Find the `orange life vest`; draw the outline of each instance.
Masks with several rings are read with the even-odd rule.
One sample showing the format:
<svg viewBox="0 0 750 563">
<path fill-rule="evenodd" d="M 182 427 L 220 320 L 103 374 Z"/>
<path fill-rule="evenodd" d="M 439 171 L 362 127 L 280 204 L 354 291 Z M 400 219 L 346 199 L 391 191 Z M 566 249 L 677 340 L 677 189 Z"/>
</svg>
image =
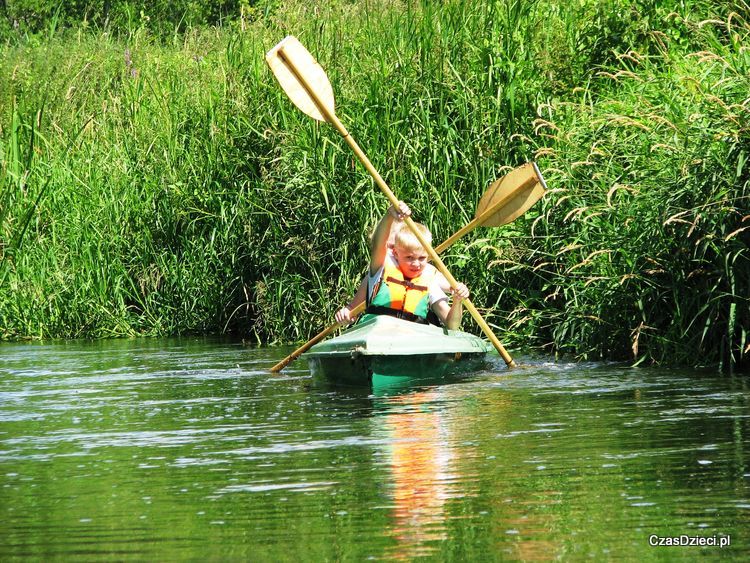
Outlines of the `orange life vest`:
<svg viewBox="0 0 750 563">
<path fill-rule="evenodd" d="M 415 322 L 426 323 L 430 305 L 429 300 L 429 287 L 433 280 L 436 273 L 435 268 L 428 264 L 420 276 L 410 279 L 406 279 L 394 260 L 390 256 L 386 258 L 381 278 L 373 289 L 373 295 L 368 297 L 368 306 L 365 314 L 387 314 Z"/>
</svg>

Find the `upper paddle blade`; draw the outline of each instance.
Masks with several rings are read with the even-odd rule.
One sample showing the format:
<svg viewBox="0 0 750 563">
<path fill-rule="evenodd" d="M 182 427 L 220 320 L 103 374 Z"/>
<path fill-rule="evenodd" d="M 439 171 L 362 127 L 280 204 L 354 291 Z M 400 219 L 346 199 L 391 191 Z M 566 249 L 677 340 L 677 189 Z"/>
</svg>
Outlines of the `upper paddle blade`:
<svg viewBox="0 0 750 563">
<path fill-rule="evenodd" d="M 329 121 L 325 114 L 334 115 L 334 97 L 332 87 L 325 72 L 305 47 L 294 36 L 288 36 L 266 53 L 266 61 L 283 89 L 294 104 L 307 115 L 319 121 Z"/>
<path fill-rule="evenodd" d="M 545 194 L 545 184 L 540 172 L 534 163 L 528 163 L 515 169 L 496 181 L 488 188 L 478 204 L 475 216 L 486 227 L 496 227 L 509 223 L 524 213 L 538 201 Z"/>
</svg>

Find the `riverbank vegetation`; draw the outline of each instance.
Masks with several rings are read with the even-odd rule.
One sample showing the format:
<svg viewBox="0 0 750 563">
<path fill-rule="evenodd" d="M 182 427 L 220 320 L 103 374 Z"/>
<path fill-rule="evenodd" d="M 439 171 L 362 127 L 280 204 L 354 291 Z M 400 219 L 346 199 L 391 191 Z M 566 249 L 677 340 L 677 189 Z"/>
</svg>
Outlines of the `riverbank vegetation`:
<svg viewBox="0 0 750 563">
<path fill-rule="evenodd" d="M 325 68 L 337 97 L 337 112 L 397 195 L 408 202 L 440 242 L 469 221 L 481 194 L 493 179 L 529 159 L 537 161 L 551 189 L 540 204 L 508 227 L 478 230 L 453 246 L 445 255 L 446 266 L 471 287 L 475 302 L 507 346 L 585 358 L 746 369 L 750 334 L 750 209 L 750 5 L 745 1 L 554 0 L 291 2 L 54 3 L 5 0 L 0 13 L 0 338 L 94 337 L 229 332 L 263 344 L 303 340 L 323 328 L 356 287 L 367 261 L 367 236 L 388 205 L 331 127 L 313 122 L 290 104 L 265 65 L 263 54 L 288 33 L 298 36 Z"/>
</svg>

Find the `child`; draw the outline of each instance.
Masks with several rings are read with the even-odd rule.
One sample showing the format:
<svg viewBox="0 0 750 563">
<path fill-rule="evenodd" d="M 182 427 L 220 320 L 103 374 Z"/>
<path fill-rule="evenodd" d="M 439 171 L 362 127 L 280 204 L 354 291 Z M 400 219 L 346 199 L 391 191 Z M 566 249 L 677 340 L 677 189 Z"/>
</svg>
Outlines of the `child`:
<svg viewBox="0 0 750 563">
<path fill-rule="evenodd" d="M 429 265 L 427 253 L 409 228 L 403 225 L 395 230 L 393 248 L 389 250 L 389 239 L 394 221 L 400 221 L 411 213 L 406 203 L 400 202 L 398 210 L 392 206 L 379 224 L 372 239 L 370 268 L 366 289 L 363 283 L 349 305 L 336 313 L 337 322 L 350 322 L 350 309 L 363 299 L 364 293 L 370 297 L 366 314 L 387 314 L 412 321 L 426 323 L 427 313 L 431 310 L 448 329 L 456 330 L 460 325 L 463 308 L 462 301 L 470 295 L 464 284 L 460 284 L 452 291 L 454 299 L 450 307 L 443 287 L 448 287 L 447 281 L 433 266 Z M 423 237 L 431 243 L 431 235 L 424 225 L 417 224 Z"/>
</svg>

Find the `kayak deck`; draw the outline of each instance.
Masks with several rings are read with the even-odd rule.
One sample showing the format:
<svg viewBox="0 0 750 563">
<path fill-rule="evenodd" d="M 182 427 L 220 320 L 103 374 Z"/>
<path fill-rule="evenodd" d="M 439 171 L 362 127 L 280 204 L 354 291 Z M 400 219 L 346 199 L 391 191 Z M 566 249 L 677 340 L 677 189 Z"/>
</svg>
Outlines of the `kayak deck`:
<svg viewBox="0 0 750 563">
<path fill-rule="evenodd" d="M 357 384 L 374 382 L 384 378 L 384 382 L 395 382 L 393 378 L 414 380 L 439 378 L 479 367 L 492 347 L 489 343 L 473 335 L 459 331 L 453 331 L 432 325 L 423 325 L 384 315 L 380 315 L 353 326 L 338 336 L 318 344 L 302 356 L 307 359 L 314 376 L 322 377 L 331 381 Z"/>
</svg>

